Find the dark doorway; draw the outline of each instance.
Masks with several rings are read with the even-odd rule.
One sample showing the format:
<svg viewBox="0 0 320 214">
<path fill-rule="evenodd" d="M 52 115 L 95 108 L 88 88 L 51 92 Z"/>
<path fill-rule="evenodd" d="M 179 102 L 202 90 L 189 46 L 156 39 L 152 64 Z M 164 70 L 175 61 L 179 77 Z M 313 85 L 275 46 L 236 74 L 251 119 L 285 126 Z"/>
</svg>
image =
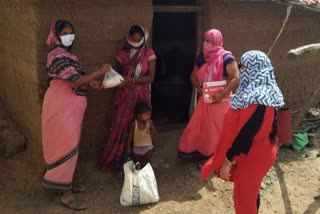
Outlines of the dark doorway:
<svg viewBox="0 0 320 214">
<path fill-rule="evenodd" d="M 187 6 L 187 5 L 189 6 L 196 5 L 197 0 L 153 0 L 153 5 L 182 5 Z"/>
<path fill-rule="evenodd" d="M 191 12 L 184 13 L 182 12 L 163 12 L 159 13 L 155 12 L 153 20 L 153 39 L 152 46 L 157 56 L 157 61 L 155 81 L 152 86 L 152 96 L 153 116 L 156 123 L 173 123 L 188 122 L 188 113 L 192 90 L 192 86 L 190 82 L 190 75 L 193 67 L 196 47 L 196 14 Z"/>
</svg>

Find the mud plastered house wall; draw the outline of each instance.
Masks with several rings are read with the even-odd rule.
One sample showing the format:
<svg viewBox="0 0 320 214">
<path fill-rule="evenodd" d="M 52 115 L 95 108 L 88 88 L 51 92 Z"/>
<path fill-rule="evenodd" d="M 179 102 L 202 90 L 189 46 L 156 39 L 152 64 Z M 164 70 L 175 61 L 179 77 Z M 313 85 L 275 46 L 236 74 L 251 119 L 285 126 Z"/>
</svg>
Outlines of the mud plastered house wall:
<svg viewBox="0 0 320 214">
<path fill-rule="evenodd" d="M 208 0 L 204 2 L 204 29 L 215 28 L 220 29 L 224 36 L 224 47 L 228 50 L 232 51 L 238 60 L 240 60 L 241 55 L 248 50 L 260 50 L 267 52 L 272 45 L 280 30 L 285 19 L 288 4 L 280 4 L 276 2 L 268 1 L 212 1 Z M 277 81 L 285 97 L 286 105 L 295 110 L 301 109 L 306 100 L 310 97 L 316 87 L 318 87 L 320 80 L 320 59 L 319 54 L 309 54 L 296 60 L 289 60 L 286 53 L 291 49 L 310 44 L 320 42 L 320 10 L 311 10 L 301 6 L 294 5 L 286 25 L 279 39 L 271 52 L 270 57 L 274 68 Z M 320 98 L 315 101 L 320 102 Z M 313 103 L 314 106 L 319 103 Z"/>
<path fill-rule="evenodd" d="M 44 93 L 48 86 L 45 67 L 48 48 L 45 43 L 52 22 L 58 19 L 68 19 L 75 25 L 76 37 L 73 51 L 78 57 L 87 73 L 95 71 L 99 65 L 106 62 L 115 63 L 115 56 L 122 46 L 128 28 L 133 24 L 140 24 L 146 26 L 150 32 L 153 18 L 152 0 L 111 0 L 107 1 L 99 0 L 88 1 L 84 0 L 51 0 L 47 1 L 33 0 L 0 1 L 1 10 L 0 61 L 0 98 L 22 129 L 28 140 L 27 149 L 30 159 L 38 162 L 42 156 L 41 133 L 41 110 Z M 224 36 L 224 45 L 225 49 L 232 51 L 238 60 L 245 51 L 256 49 L 267 52 L 278 34 L 286 15 L 287 5 L 271 1 L 223 1 L 203 0 L 199 2 L 201 9 L 201 20 L 198 24 L 202 32 L 210 28 L 219 28 Z M 320 34 L 320 13 L 298 6 L 294 6 L 286 26 L 270 56 L 275 69 L 276 78 L 285 96 L 287 106 L 297 109 L 301 108 L 304 102 L 320 82 L 319 66 L 319 55 L 310 54 L 295 61 L 291 61 L 285 56 L 290 49 L 308 44 L 319 42 Z M 100 91 L 90 90 L 88 96 L 88 107 L 85 115 L 81 148 L 82 153 L 89 153 L 96 154 L 105 146 L 110 130 L 113 113 L 113 106 L 114 90 L 104 90 Z"/>
<path fill-rule="evenodd" d="M 12 1 L 1 1 L 1 26 L 0 93 L 0 98 L 4 103 L 27 137 L 27 151 L 31 159 L 38 161 L 42 156 L 41 133 L 41 109 L 44 94 L 48 85 L 45 69 L 48 48 L 45 43 L 52 23 L 58 19 L 65 19 L 70 21 L 74 24 L 76 35 L 73 52 L 77 55 L 86 72 L 93 72 L 103 63 L 115 63 L 115 56 L 124 44 L 124 39 L 129 28 L 133 24 L 141 24 L 150 30 L 153 17 L 152 2 L 148 0 L 137 0 L 133 1 L 119 0 L 104 1 L 100 0 L 89 1 L 81 0 L 54 0 L 44 1 L 28 0 L 22 1 L 14 0 Z M 96 145 L 105 145 L 110 129 L 112 118 L 114 90 L 106 90 L 100 91 L 90 90 L 88 96 L 88 105 L 84 120 L 83 143 L 81 143 L 83 152 L 92 148 L 97 149 Z"/>
</svg>

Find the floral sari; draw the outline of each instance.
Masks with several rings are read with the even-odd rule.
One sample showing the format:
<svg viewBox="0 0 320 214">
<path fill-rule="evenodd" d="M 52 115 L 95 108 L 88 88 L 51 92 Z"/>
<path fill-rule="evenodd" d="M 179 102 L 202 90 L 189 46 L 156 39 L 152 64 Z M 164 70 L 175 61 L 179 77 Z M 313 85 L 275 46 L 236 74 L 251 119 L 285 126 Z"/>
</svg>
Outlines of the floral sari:
<svg viewBox="0 0 320 214">
<path fill-rule="evenodd" d="M 143 102 L 151 106 L 150 88 L 150 84 L 140 85 L 132 84 L 128 86 L 117 88 L 115 100 L 115 107 L 111 133 L 107 144 L 101 158 L 100 163 L 102 167 L 114 166 L 117 170 L 121 168 L 124 149 L 124 146 L 127 141 L 129 130 L 134 118 L 134 109 L 137 102 Z M 148 74 L 148 62 L 156 59 L 156 57 L 153 50 L 145 46 L 147 34 L 146 30 L 143 27 L 144 33 L 145 31 L 144 44 L 140 48 L 128 50 L 124 49 L 119 52 L 117 59 L 120 65 L 120 73 L 124 76 L 128 76 L 136 79 Z M 128 44 L 130 41 L 128 38 Z"/>
</svg>

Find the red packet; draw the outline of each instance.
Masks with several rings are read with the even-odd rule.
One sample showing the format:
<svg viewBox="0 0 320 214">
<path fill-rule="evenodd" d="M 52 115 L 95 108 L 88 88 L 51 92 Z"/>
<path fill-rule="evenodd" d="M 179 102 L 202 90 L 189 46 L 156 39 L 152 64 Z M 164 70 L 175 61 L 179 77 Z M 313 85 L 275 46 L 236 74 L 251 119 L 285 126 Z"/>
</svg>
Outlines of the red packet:
<svg viewBox="0 0 320 214">
<path fill-rule="evenodd" d="M 207 82 L 203 83 L 203 94 L 204 102 L 209 104 L 213 102 L 213 100 L 212 96 L 223 91 L 227 85 L 227 81 L 225 80 L 223 80 L 221 81 Z M 224 97 L 222 101 L 230 101 L 231 93 L 231 91 L 229 94 Z"/>
</svg>

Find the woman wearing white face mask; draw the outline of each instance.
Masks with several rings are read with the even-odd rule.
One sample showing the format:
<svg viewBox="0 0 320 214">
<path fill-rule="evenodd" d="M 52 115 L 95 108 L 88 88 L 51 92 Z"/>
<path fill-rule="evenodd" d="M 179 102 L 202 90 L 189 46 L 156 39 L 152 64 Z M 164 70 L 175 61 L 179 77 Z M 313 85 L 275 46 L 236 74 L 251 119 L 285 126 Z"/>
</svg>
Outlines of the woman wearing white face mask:
<svg viewBox="0 0 320 214">
<path fill-rule="evenodd" d="M 72 33 L 70 34 L 60 36 L 61 41 L 63 46 L 68 47 L 70 47 L 73 43 L 75 36 L 76 35 Z"/>
<path fill-rule="evenodd" d="M 104 75 L 105 73 L 110 71 L 110 65 L 102 65 L 98 71 L 89 74 L 85 74 L 76 56 L 71 53 L 72 44 L 75 37 L 73 27 L 70 22 L 63 20 L 59 20 L 53 23 L 47 40 L 47 44 L 50 48 L 47 60 L 46 69 L 50 85 L 46 92 L 44 99 L 42 113 L 42 139 L 44 158 L 46 165 L 46 171 L 44 175 L 43 183 L 46 190 L 50 192 L 58 192 L 63 193 L 60 201 L 64 205 L 75 210 L 82 210 L 87 208 L 85 203 L 76 199 L 71 192 L 77 192 L 84 191 L 84 187 L 78 186 L 79 187 L 72 186 L 73 176 L 78 156 L 78 145 L 81 134 L 81 126 L 87 103 L 86 95 L 88 83 L 92 87 L 97 89 L 101 88 L 100 83 L 94 79 Z"/>
<path fill-rule="evenodd" d="M 115 108 L 112 126 L 112 130 L 107 144 L 100 161 L 100 165 L 103 167 L 111 167 L 116 171 L 121 173 L 123 159 L 127 159 L 126 151 L 129 153 L 130 148 L 124 146 L 128 143 L 128 134 L 134 118 L 134 111 L 136 103 L 141 102 L 148 104 L 151 108 L 150 85 L 154 81 L 155 71 L 156 57 L 153 50 L 147 47 L 148 31 L 144 27 L 137 25 L 132 25 L 127 35 L 127 42 L 125 48 L 119 51 L 117 58 L 120 74 L 124 76 L 124 80 L 120 86 L 117 89 L 115 100 Z"/>
</svg>

